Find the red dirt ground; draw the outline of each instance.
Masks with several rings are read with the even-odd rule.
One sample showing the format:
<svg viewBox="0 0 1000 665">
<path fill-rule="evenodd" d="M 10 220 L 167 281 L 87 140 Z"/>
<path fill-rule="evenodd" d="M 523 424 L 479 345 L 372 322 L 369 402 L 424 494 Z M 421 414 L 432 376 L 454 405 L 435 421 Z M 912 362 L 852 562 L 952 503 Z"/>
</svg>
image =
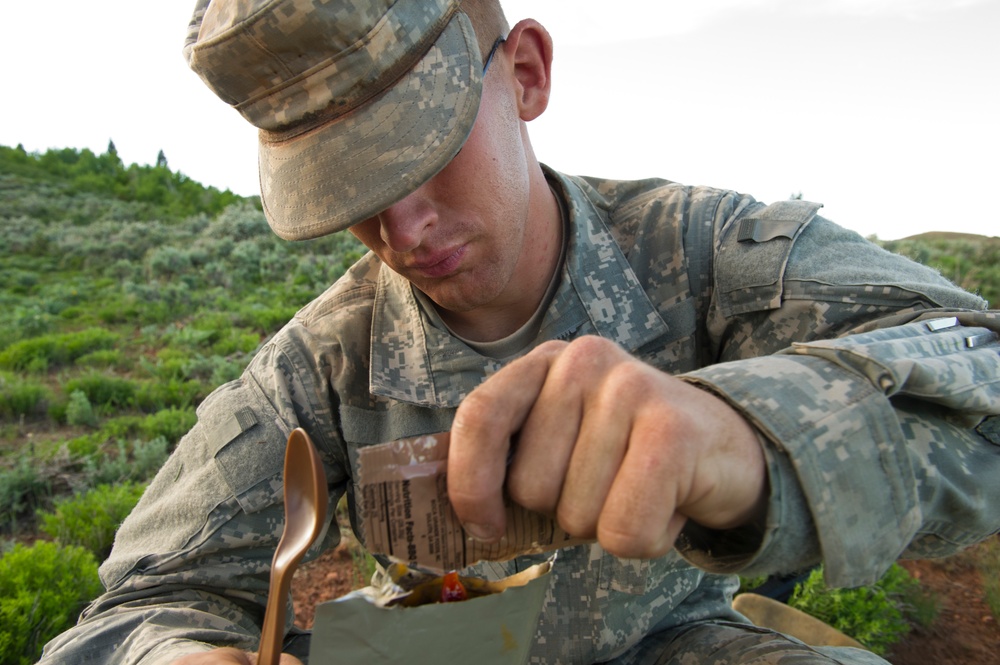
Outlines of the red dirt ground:
<svg viewBox="0 0 1000 665">
<path fill-rule="evenodd" d="M 948 559 L 901 563 L 937 597 L 940 609 L 937 619 L 929 628 L 915 628 L 886 658 L 894 665 L 1000 665 L 1000 628 L 983 598 L 980 576 L 973 557 L 966 553 Z M 362 583 L 354 572 L 352 557 L 346 543 L 334 550 L 326 553 L 315 561 L 303 565 L 296 571 L 293 583 L 296 623 L 305 628 L 311 627 L 315 605 L 344 594 Z"/>
<path fill-rule="evenodd" d="M 316 560 L 303 564 L 295 571 L 292 586 L 296 625 L 305 628 L 311 628 L 316 605 L 341 596 L 349 592 L 358 586 L 363 586 L 367 581 L 361 582 L 355 572 L 353 559 L 346 543 L 342 541 L 336 549 L 325 552 Z"/>
<path fill-rule="evenodd" d="M 939 615 L 929 628 L 915 628 L 902 643 L 895 646 L 888 659 L 894 665 L 1000 665 L 1000 625 L 992 615 L 984 599 L 980 574 L 973 559 L 966 554 L 947 559 L 900 563 L 928 589 L 934 592 L 939 602 Z"/>
</svg>

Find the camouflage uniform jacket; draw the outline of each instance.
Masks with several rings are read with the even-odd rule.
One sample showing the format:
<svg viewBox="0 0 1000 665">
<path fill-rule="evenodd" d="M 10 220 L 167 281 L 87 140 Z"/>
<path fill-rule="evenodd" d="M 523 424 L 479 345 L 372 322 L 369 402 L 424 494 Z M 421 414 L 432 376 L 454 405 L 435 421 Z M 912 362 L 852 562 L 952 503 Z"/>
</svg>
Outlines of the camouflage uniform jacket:
<svg viewBox="0 0 1000 665">
<path fill-rule="evenodd" d="M 644 360 L 730 400 L 757 428 L 768 460 L 772 498 L 767 522 L 754 533 L 684 531 L 678 552 L 653 561 L 619 560 L 594 545 L 563 550 L 539 627 L 533 663 L 592 663 L 623 654 L 651 632 L 706 618 L 731 618 L 732 571 L 753 574 L 800 569 L 823 560 L 829 581 L 843 586 L 874 582 L 899 556 L 940 555 L 986 537 L 1000 529 L 1000 450 L 996 415 L 1000 410 L 999 315 L 923 266 L 891 255 L 816 215 L 817 205 L 793 200 L 766 206 L 745 195 L 660 181 L 612 182 L 550 174 L 551 184 L 565 201 L 569 231 L 561 279 L 543 319 L 536 341 L 600 334 Z M 255 651 L 266 597 L 270 559 L 283 524 L 281 475 L 285 442 L 292 427 L 304 426 L 323 453 L 333 506 L 345 491 L 353 498 L 353 464 L 360 446 L 448 428 L 455 408 L 469 391 L 501 366 L 433 325 L 404 281 L 369 254 L 261 348 L 241 379 L 218 388 L 198 409 L 199 422 L 179 445 L 122 528 L 101 573 L 108 591 L 85 611 L 81 624 L 49 644 L 44 663 L 164 663 L 183 653 L 226 644 Z M 534 559 L 478 566 L 482 575 L 506 575 Z M 287 648 L 302 655 L 306 638 L 293 628 Z M 340 534 L 334 526 L 309 556 L 336 544 Z M 620 662 L 644 662 L 641 643 Z"/>
</svg>

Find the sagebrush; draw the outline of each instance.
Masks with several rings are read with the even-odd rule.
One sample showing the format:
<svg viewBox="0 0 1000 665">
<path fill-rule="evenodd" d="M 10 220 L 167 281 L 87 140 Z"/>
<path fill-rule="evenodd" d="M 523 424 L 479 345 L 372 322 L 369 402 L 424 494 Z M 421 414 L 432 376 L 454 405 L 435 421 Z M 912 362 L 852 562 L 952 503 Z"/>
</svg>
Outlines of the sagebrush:
<svg viewBox="0 0 1000 665">
<path fill-rule="evenodd" d="M 134 482 L 125 482 L 117 485 L 103 484 L 72 497 L 57 500 L 53 511 L 40 511 L 40 530 L 62 545 L 83 547 L 93 554 L 98 561 L 103 561 L 110 552 L 116 531 L 121 523 L 132 510 L 142 495 L 146 485 Z"/>
<path fill-rule="evenodd" d="M 39 541 L 30 547 L 18 544 L 0 558 L 0 661 L 6 665 L 27 665 L 37 662 L 45 643 L 74 624 L 85 604 L 98 595 L 102 589 L 98 576 L 96 559 L 88 550 L 77 546 L 61 546 L 53 542 Z"/>
</svg>

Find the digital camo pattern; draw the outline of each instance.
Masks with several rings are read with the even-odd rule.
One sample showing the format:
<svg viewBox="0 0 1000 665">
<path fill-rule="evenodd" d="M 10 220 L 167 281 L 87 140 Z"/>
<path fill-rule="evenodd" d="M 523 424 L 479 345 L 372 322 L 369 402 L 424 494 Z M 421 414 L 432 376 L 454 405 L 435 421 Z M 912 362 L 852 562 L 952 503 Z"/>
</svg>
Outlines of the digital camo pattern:
<svg viewBox="0 0 1000 665">
<path fill-rule="evenodd" d="M 198 0 L 183 50 L 190 66 L 220 98 L 239 110 L 255 127 L 276 131 L 325 111 L 336 100 L 338 114 L 348 113 L 417 64 L 458 8 L 458 0 L 402 0 L 338 0 L 334 3 L 309 0 Z"/>
<path fill-rule="evenodd" d="M 541 325 L 537 341 L 595 334 L 609 337 L 642 359 L 725 397 L 756 426 L 764 443 L 773 493 L 764 533 L 703 533 L 689 526 L 678 550 L 654 561 L 619 560 L 594 545 L 561 550 L 530 662 L 539 665 L 609 661 L 623 664 L 791 662 L 800 645 L 744 625 L 730 604 L 735 571 L 759 574 L 795 570 L 824 560 L 833 583 L 858 584 L 872 581 L 899 556 L 944 555 L 1000 529 L 1000 449 L 969 426 L 984 415 L 1000 413 L 1000 347 L 990 333 L 1000 330 L 1000 316 L 921 266 L 850 239 L 807 205 L 781 208 L 782 221 L 797 225 L 794 242 L 784 243 L 786 268 L 776 285 L 767 265 L 754 272 L 752 256 L 730 263 L 719 249 L 732 241 L 746 213 L 762 214 L 764 206 L 741 194 L 658 181 L 618 182 L 579 179 L 548 173 L 568 209 L 570 229 L 562 278 Z M 210 644 L 255 649 L 265 598 L 269 561 L 280 532 L 283 448 L 289 430 L 302 425 L 323 453 L 332 505 L 345 491 L 354 502 L 353 467 L 359 447 L 446 428 L 461 398 L 499 367 L 433 325 L 405 282 L 369 254 L 263 347 L 240 380 L 219 388 L 199 409 L 199 419 L 120 531 L 114 551 L 100 572 L 110 590 L 86 612 L 80 625 L 49 644 L 43 663 L 159 663 Z M 474 572 L 499 578 L 538 560 L 526 557 L 509 562 L 479 564 Z M 843 649 L 823 653 L 835 663 L 880 663 L 873 655 Z M 865 265 L 851 265 L 829 242 L 838 236 Z M 337 543 L 338 530 L 331 527 L 310 557 Z M 294 633 L 290 648 L 304 656 L 306 640 Z M 729 300 L 717 298 L 715 284 L 731 285 Z"/>
<path fill-rule="evenodd" d="M 259 129 L 259 165 L 263 210 L 273 230 L 282 238 L 293 240 L 312 238 L 346 229 L 395 203 L 439 171 L 457 153 L 468 136 L 478 113 L 482 78 L 482 62 L 473 28 L 456 0 L 283 0 L 199 0 L 189 26 L 184 52 L 190 66 L 215 93 Z"/>
<path fill-rule="evenodd" d="M 316 237 L 342 230 L 379 212 L 405 196 L 443 168 L 461 148 L 472 129 L 479 108 L 481 81 L 478 49 L 472 27 L 465 15 L 460 12 L 408 74 L 357 111 L 330 118 L 322 113 L 314 121 L 327 123 L 300 134 L 301 124 L 283 133 L 260 133 L 259 162 L 263 203 L 271 226 L 280 237 L 293 240 Z"/>
<path fill-rule="evenodd" d="M 886 665 L 886 661 L 872 653 L 858 649 L 839 647 L 814 647 L 806 645 L 797 640 L 763 629 L 732 621 L 712 621 L 691 624 L 682 629 L 657 633 L 646 640 L 636 649 L 611 662 L 618 665 L 792 665 Z"/>
</svg>

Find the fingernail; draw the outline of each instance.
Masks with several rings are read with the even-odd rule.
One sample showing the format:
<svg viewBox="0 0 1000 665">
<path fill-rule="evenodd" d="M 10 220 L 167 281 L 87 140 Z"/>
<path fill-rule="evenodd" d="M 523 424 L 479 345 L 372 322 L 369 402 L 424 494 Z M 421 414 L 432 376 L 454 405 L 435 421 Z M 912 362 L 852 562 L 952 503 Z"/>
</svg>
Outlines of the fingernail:
<svg viewBox="0 0 1000 665">
<path fill-rule="evenodd" d="M 466 523 L 463 527 L 470 539 L 486 543 L 494 542 L 497 538 L 496 530 L 489 526 L 480 524 Z"/>
</svg>

